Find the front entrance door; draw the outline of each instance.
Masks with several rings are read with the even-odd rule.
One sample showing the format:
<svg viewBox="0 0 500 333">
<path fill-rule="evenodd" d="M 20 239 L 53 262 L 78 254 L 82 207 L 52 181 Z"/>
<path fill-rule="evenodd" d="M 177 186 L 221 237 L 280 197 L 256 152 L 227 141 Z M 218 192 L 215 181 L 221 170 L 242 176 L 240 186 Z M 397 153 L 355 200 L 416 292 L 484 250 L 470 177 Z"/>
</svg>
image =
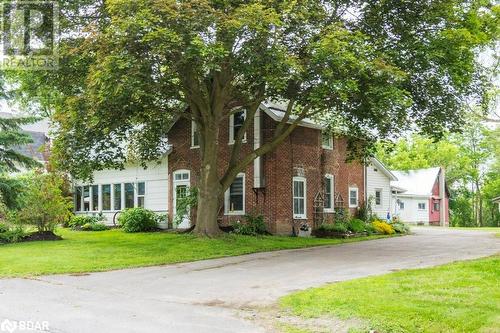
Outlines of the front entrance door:
<svg viewBox="0 0 500 333">
<path fill-rule="evenodd" d="M 173 173 L 173 199 L 174 215 L 173 213 L 174 220 L 174 227 L 182 229 L 186 229 L 191 226 L 190 217 L 190 211 L 184 214 L 179 221 L 178 215 L 178 211 L 180 199 L 185 198 L 189 194 L 190 184 L 190 174 L 189 170 L 180 170 Z M 176 221 L 179 224 L 175 226 Z"/>
</svg>

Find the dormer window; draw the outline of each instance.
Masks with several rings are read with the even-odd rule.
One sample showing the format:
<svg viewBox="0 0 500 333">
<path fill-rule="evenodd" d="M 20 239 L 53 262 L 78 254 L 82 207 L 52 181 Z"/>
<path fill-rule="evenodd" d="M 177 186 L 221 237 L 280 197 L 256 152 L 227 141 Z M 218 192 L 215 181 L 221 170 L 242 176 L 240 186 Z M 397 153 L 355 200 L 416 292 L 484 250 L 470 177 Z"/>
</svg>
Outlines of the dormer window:
<svg viewBox="0 0 500 333">
<path fill-rule="evenodd" d="M 246 116 L 246 110 L 244 110 L 232 114 L 230 117 L 229 130 L 229 144 L 233 144 L 236 140 L 237 135 L 243 126 Z M 246 140 L 246 132 L 243 137 L 243 142 L 247 141 Z"/>
<path fill-rule="evenodd" d="M 333 137 L 331 133 L 329 132 L 322 132 L 322 148 L 325 149 L 333 149 Z"/>
</svg>

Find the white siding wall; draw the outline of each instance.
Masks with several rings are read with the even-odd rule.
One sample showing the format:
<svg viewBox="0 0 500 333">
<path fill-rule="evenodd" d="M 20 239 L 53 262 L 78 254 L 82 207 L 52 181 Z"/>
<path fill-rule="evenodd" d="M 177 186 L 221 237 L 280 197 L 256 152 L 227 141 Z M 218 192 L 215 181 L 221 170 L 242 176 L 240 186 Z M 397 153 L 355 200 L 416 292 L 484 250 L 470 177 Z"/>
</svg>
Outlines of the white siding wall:
<svg viewBox="0 0 500 333">
<path fill-rule="evenodd" d="M 372 209 L 375 214 L 380 218 L 385 220 L 387 213 L 391 211 L 391 196 L 390 179 L 379 169 L 371 165 L 367 165 L 367 192 L 368 198 L 373 197 L 372 202 Z M 381 205 L 375 205 L 375 193 L 378 189 L 382 190 L 382 198 Z"/>
<path fill-rule="evenodd" d="M 168 160 L 166 157 L 160 164 L 154 163 L 149 163 L 147 170 L 138 165 L 132 165 L 126 166 L 124 170 L 106 170 L 94 172 L 93 183 L 89 184 L 76 181 L 75 185 L 79 186 L 84 185 L 96 185 L 113 184 L 130 183 L 145 182 L 145 208 L 164 214 L 168 212 Z M 112 224 L 116 211 L 103 212 L 108 224 Z M 93 212 L 76 212 L 76 214 L 96 214 L 99 212 L 95 211 Z"/>
<path fill-rule="evenodd" d="M 399 209 L 399 207 L 395 207 L 397 214 L 402 221 L 406 223 L 417 224 L 424 223 L 422 224 L 429 225 L 429 199 L 425 197 L 412 197 L 398 196 L 398 200 L 404 203 L 405 206 L 403 210 Z M 425 210 L 418 210 L 418 203 L 425 203 Z"/>
</svg>

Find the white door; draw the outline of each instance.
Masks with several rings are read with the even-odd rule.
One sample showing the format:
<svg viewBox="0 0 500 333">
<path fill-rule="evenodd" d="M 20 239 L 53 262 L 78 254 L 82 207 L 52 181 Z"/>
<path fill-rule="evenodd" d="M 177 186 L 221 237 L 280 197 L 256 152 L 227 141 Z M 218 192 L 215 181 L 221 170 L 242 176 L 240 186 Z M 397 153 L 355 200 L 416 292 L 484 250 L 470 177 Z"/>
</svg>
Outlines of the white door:
<svg viewBox="0 0 500 333">
<path fill-rule="evenodd" d="M 178 221 L 177 215 L 178 203 L 179 199 L 186 197 L 189 193 L 190 185 L 190 174 L 189 170 L 180 170 L 173 173 L 173 191 L 174 223 Z M 180 222 L 176 227 L 182 229 L 188 229 L 191 225 L 190 218 L 190 214 L 188 211 L 182 218 Z"/>
</svg>

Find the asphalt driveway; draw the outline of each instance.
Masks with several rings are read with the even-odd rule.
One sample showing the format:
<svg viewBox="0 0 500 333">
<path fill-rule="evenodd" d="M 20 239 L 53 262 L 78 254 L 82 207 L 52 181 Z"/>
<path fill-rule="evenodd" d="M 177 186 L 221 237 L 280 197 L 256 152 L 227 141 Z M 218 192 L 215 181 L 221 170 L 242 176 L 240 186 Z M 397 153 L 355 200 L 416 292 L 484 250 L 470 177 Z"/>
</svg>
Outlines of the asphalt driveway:
<svg viewBox="0 0 500 333">
<path fill-rule="evenodd" d="M 242 318 L 239 310 L 271 304 L 279 297 L 294 291 L 327 283 L 386 273 L 401 269 L 433 266 L 457 260 L 471 259 L 490 255 L 500 252 L 500 238 L 495 238 L 493 234 L 479 231 L 466 231 L 435 228 L 416 228 L 413 235 L 388 239 L 384 239 L 325 247 L 264 253 L 175 265 L 124 270 L 75 276 L 69 275 L 48 276 L 31 279 L 0 279 L 0 323 L 5 320 L 47 322 L 51 332 L 206 332 L 266 332 L 256 322 Z"/>
</svg>

